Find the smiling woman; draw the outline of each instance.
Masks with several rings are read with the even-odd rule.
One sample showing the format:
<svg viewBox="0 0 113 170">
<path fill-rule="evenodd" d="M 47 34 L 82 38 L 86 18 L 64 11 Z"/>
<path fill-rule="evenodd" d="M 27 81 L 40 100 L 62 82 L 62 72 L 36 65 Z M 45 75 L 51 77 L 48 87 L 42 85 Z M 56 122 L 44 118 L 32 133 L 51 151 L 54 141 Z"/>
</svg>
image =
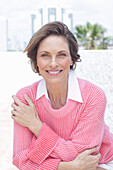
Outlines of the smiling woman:
<svg viewBox="0 0 113 170">
<path fill-rule="evenodd" d="M 66 104 L 67 93 L 68 75 L 70 67 L 71 66 L 73 65 L 67 41 L 64 37 L 52 35 L 42 40 L 37 51 L 37 67 L 38 65 L 39 72 L 45 80 L 46 82 L 46 86 L 48 90 L 48 95 L 50 99 L 52 107 L 55 108 L 60 108 L 64 105 Z M 56 90 L 54 90 L 58 88 L 62 90 L 56 93 Z M 60 99 L 59 98 L 61 94 L 62 98 Z M 55 103 L 59 101 L 61 100 L 61 102 L 57 103 Z M 62 88 L 63 86 L 63 90 Z M 54 91 L 54 95 L 53 93 Z"/>
<path fill-rule="evenodd" d="M 64 43 L 66 44 L 62 44 L 62 48 L 60 49 L 61 51 L 63 47 L 65 50 L 65 45 L 67 49 L 68 47 L 68 55 L 70 52 L 71 58 L 73 63 L 71 67 L 70 65 L 70 69 L 74 69 L 76 67 L 76 63 L 77 61 L 81 61 L 80 57 L 78 53 L 78 44 L 76 39 L 72 33 L 68 30 L 66 29 L 69 28 L 65 25 L 61 25 L 60 21 L 57 25 L 53 23 L 52 25 L 51 23 L 51 29 L 50 26 L 48 24 L 46 25 L 36 32 L 30 41 L 28 45 L 25 49 L 24 52 L 28 52 L 27 55 L 30 59 L 33 71 L 37 73 L 37 72 L 39 73 L 38 67 L 37 66 L 37 62 L 36 58 L 37 54 L 37 50 L 42 42 L 42 41 L 48 37 L 53 36 L 57 36 L 58 41 L 60 36 L 60 39 L 62 39 L 63 43 L 66 42 Z M 57 48 L 58 43 L 56 40 L 53 44 L 54 47 Z M 48 38 L 46 42 L 52 45 L 51 41 Z M 48 53 L 49 55 L 48 50 L 47 52 L 44 48 L 44 52 L 46 52 L 46 57 Z M 49 48 L 49 45 L 47 45 L 47 48 Z M 58 26 L 59 28 L 59 29 L 57 28 Z M 59 44 L 58 48 L 60 46 Z M 42 55 L 45 56 L 45 54 Z M 41 48 L 43 48 L 42 46 Z M 44 44 L 43 45 L 44 47 Z"/>
<path fill-rule="evenodd" d="M 109 131 L 107 126 L 104 121 L 104 115 L 106 104 L 106 98 L 104 92 L 97 86 L 85 80 L 77 78 L 74 70 L 77 61 L 80 61 L 80 56 L 78 53 L 78 44 L 76 39 L 72 33 L 71 33 L 66 25 L 60 22 L 53 22 L 45 25 L 38 31 L 34 34 L 24 52 L 27 51 L 27 55 L 30 59 L 33 70 L 42 75 L 43 79 L 18 91 L 16 96 L 13 96 L 14 102 L 12 105 L 12 119 L 14 119 L 14 141 L 13 164 L 23 170 L 25 169 L 34 170 L 38 169 L 43 170 L 73 170 L 77 169 L 82 170 L 87 170 L 106 169 L 110 170 L 113 165 L 112 161 L 113 159 L 113 135 Z"/>
</svg>

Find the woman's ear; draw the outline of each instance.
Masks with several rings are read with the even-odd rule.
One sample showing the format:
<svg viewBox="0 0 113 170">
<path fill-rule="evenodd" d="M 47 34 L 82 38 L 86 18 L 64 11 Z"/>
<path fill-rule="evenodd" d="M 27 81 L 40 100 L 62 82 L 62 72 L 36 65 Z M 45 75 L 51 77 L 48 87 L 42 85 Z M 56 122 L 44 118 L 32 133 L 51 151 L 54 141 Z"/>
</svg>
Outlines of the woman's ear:
<svg viewBox="0 0 113 170">
<path fill-rule="evenodd" d="M 74 65 L 73 64 L 72 58 L 70 61 L 70 66 Z"/>
</svg>

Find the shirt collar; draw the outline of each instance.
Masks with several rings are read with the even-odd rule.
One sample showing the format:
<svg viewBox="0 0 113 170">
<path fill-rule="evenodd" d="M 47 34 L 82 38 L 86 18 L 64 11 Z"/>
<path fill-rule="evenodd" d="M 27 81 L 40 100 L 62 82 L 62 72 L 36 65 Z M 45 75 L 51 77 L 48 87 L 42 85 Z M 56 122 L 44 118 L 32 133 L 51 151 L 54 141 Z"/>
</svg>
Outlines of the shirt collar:
<svg viewBox="0 0 113 170">
<path fill-rule="evenodd" d="M 67 100 L 70 99 L 78 102 L 83 103 L 82 97 L 81 94 L 79 85 L 78 80 L 76 76 L 76 75 L 75 71 L 71 70 L 70 70 L 69 74 L 68 83 L 68 95 Z M 49 99 L 46 87 L 46 83 L 44 79 L 42 79 L 39 83 L 37 91 L 36 100 L 38 100 L 41 96 L 45 95 L 46 98 Z"/>
</svg>

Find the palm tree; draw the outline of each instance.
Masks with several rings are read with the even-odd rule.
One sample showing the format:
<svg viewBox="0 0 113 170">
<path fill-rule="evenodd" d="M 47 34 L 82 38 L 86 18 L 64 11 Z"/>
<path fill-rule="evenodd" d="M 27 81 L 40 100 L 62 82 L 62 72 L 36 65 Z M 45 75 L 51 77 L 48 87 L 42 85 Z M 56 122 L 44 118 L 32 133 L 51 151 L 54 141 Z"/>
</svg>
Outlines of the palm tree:
<svg viewBox="0 0 113 170">
<path fill-rule="evenodd" d="M 104 37 L 104 34 L 107 30 L 100 25 L 99 24 L 95 24 L 93 25 L 89 22 L 87 22 L 85 26 L 80 25 L 75 27 L 76 31 L 75 33 L 79 42 L 80 42 L 80 45 L 85 47 L 85 49 L 98 49 L 102 48 L 106 49 L 109 45 L 109 39 L 112 37 Z"/>
<path fill-rule="evenodd" d="M 102 42 L 100 44 L 100 48 L 103 49 L 107 49 L 109 47 L 113 47 L 113 38 L 111 37 L 103 37 Z"/>
</svg>

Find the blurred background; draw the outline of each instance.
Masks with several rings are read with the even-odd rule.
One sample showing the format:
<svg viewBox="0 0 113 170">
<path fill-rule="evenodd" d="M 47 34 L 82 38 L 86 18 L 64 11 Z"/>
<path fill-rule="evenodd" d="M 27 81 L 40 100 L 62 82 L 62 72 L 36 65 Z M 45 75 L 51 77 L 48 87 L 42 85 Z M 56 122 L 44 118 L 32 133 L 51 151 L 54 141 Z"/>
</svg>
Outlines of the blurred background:
<svg viewBox="0 0 113 170">
<path fill-rule="evenodd" d="M 0 170 L 17 170 L 12 164 L 13 132 L 13 122 L 10 117 L 11 117 L 11 109 L 10 105 L 13 102 L 11 96 L 17 92 L 21 88 L 41 79 L 42 78 L 33 72 L 29 63 L 29 60 L 23 52 L 24 49 L 32 36 L 40 27 L 49 22 L 54 21 L 61 21 L 65 23 L 73 33 L 77 39 L 79 44 L 79 53 L 81 56 L 82 62 L 77 64 L 76 73 L 78 77 L 89 80 L 103 89 L 106 95 L 107 99 L 107 105 L 105 115 L 105 121 L 108 125 L 110 127 L 110 131 L 113 132 L 113 86 L 112 88 L 113 80 L 113 14 L 113 9 L 112 11 L 113 1 L 111 0 L 54 0 L 9 0 L 11 1 L 5 0 L 4 1 L 0 0 L 0 81 L 0 147 Z"/>
<path fill-rule="evenodd" d="M 42 26 L 48 22 L 55 21 L 55 20 L 65 22 L 63 23 L 67 24 L 71 31 L 77 35 L 80 45 L 86 48 L 85 44 L 87 43 L 87 48 L 108 48 L 113 48 L 113 22 L 112 18 L 113 14 L 112 6 L 113 4 L 112 0 L 78 0 L 80 1 L 74 0 L 69 0 L 71 1 L 65 0 L 32 0 L 26 1 L 28 0 L 9 0 L 11 1 L 5 0 L 4 1 L 0 0 L 0 39 L 2 39 L 2 43 L 0 43 L 0 51 L 22 51 L 25 47 L 32 35 Z M 93 44 L 89 47 L 88 40 L 90 44 L 91 40 L 93 40 Z"/>
</svg>

